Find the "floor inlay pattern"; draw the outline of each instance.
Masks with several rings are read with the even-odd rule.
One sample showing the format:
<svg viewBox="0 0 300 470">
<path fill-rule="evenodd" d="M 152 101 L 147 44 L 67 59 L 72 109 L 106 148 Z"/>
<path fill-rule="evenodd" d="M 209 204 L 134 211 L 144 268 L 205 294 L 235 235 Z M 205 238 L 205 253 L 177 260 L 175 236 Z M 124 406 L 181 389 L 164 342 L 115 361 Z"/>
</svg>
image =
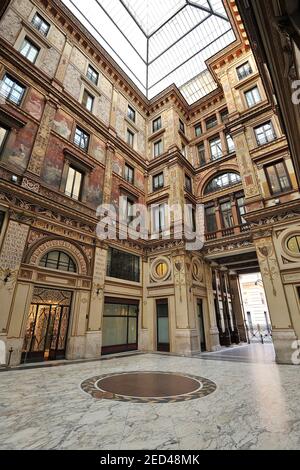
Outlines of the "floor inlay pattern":
<svg viewBox="0 0 300 470">
<path fill-rule="evenodd" d="M 138 403 L 161 403 L 185 401 L 204 397 L 214 392 L 217 387 L 215 383 L 205 378 L 186 374 L 181 374 L 170 372 L 137 371 L 135 372 L 125 372 L 101 375 L 92 377 L 87 379 L 81 383 L 82 390 L 96 399 L 107 399 Z"/>
</svg>

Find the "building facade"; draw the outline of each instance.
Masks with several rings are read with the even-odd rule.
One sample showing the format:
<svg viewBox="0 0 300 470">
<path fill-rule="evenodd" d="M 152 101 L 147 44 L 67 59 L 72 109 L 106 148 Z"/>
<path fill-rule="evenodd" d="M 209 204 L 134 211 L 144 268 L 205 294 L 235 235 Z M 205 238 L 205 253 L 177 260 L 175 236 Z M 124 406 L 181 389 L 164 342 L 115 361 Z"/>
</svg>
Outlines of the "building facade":
<svg viewBox="0 0 300 470">
<path fill-rule="evenodd" d="M 283 133 L 271 89 L 264 85 L 234 1 L 226 1 L 226 8 L 236 35 L 236 41 L 209 60 L 207 65 L 219 88 L 190 106 L 174 85 L 148 101 L 62 3 L 55 0 L 15 0 L 4 2 L 1 8 L 0 34 L 2 43 L 0 59 L 1 98 L 0 214 L 0 338 L 11 350 L 11 364 L 52 359 L 96 358 L 108 353 L 138 349 L 144 351 L 167 351 L 180 354 L 192 354 L 246 341 L 245 322 L 238 279 L 239 272 L 261 271 L 271 318 L 277 362 L 290 363 L 294 343 L 300 336 L 300 227 L 299 190 L 287 141 Z M 100 204 L 110 204 L 130 222 L 132 205 L 138 203 L 150 208 L 150 225 L 156 237 L 138 240 L 123 236 L 126 229 L 121 220 L 117 220 L 115 228 L 118 235 L 115 240 L 100 240 L 97 236 L 97 209 Z M 185 239 L 175 238 L 176 214 L 171 216 L 171 238 L 164 237 L 167 205 L 204 204 L 206 234 L 203 249 L 187 250 Z"/>
</svg>

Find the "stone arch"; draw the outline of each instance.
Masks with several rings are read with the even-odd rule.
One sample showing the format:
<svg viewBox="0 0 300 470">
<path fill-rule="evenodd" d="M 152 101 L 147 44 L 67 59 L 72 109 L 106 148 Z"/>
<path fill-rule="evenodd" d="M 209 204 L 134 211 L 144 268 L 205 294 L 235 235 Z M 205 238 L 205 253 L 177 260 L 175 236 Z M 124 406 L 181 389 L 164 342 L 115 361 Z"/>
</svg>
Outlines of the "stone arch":
<svg viewBox="0 0 300 470">
<path fill-rule="evenodd" d="M 198 197 L 203 197 L 204 195 L 204 190 L 209 181 L 214 177 L 221 173 L 227 172 L 234 172 L 240 174 L 239 168 L 238 164 L 234 163 L 230 164 L 228 164 L 220 165 L 217 170 L 217 172 L 215 167 L 210 169 L 205 175 L 203 179 L 198 184 L 196 193 Z"/>
<path fill-rule="evenodd" d="M 41 259 L 46 253 L 50 251 L 57 250 L 64 251 L 73 258 L 76 264 L 78 269 L 77 273 L 83 275 L 88 275 L 88 262 L 85 256 L 81 250 L 73 243 L 68 242 L 67 240 L 57 239 L 44 239 L 33 246 L 28 255 L 28 264 L 38 266 Z"/>
</svg>

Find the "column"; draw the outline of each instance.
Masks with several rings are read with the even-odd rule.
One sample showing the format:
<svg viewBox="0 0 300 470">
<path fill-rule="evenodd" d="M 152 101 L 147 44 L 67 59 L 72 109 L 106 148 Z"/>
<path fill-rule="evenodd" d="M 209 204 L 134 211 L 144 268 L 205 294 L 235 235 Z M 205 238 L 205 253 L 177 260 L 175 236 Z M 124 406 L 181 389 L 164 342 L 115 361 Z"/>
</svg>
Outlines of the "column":
<svg viewBox="0 0 300 470">
<path fill-rule="evenodd" d="M 112 172 L 113 160 L 115 153 L 115 149 L 114 145 L 110 142 L 107 142 L 106 149 L 105 176 L 104 174 L 103 196 L 103 204 L 110 204 L 111 202 L 112 179 Z"/>
<path fill-rule="evenodd" d="M 206 163 L 210 163 L 211 161 L 210 147 L 208 139 L 206 139 L 202 142 L 204 142 L 205 153 L 205 157 Z"/>
<path fill-rule="evenodd" d="M 104 306 L 104 291 L 107 257 L 107 249 L 99 243 L 95 250 L 94 264 L 93 273 L 92 288 L 89 309 L 88 322 L 86 336 L 85 358 L 97 358 L 101 356 L 102 338 L 102 332 L 101 330 Z"/>
<path fill-rule="evenodd" d="M 22 340 L 20 337 L 21 333 L 20 328 L 14 328 L 14 321 L 23 322 L 25 297 L 19 297 L 15 298 L 15 293 L 17 289 L 17 284 L 18 275 L 21 264 L 29 230 L 29 225 L 10 219 L 7 228 L 0 254 L 0 292 L 1 304 L 0 327 L 0 339 L 7 343 L 7 350 L 12 346 L 14 350 L 11 362 L 13 364 L 19 363 L 20 357 L 20 351 L 22 347 Z M 12 311 L 17 308 L 17 316 L 15 312 L 12 320 Z"/>
<path fill-rule="evenodd" d="M 231 199 L 231 201 L 232 213 L 234 225 L 234 234 L 239 234 L 240 232 L 240 224 L 237 207 L 235 198 L 232 194 Z"/>
<path fill-rule="evenodd" d="M 228 317 L 226 313 L 226 305 L 225 307 L 223 288 L 221 280 L 221 274 L 219 266 L 215 266 L 214 271 L 215 276 L 216 294 L 216 299 L 217 321 L 219 331 L 220 343 L 221 346 L 231 346 L 231 337 L 228 322 Z"/>
<path fill-rule="evenodd" d="M 56 113 L 57 107 L 57 102 L 48 99 L 46 103 L 40 124 L 34 144 L 28 165 L 27 170 L 37 176 L 40 176 L 42 170 L 43 164 L 47 149 L 51 130 L 53 121 Z"/>
<path fill-rule="evenodd" d="M 214 297 L 212 275 L 213 275 L 211 266 L 208 263 L 204 265 L 205 281 L 207 292 L 207 297 L 206 304 L 209 320 L 210 326 L 209 333 L 210 337 L 208 342 L 210 351 L 216 351 L 220 349 L 220 345 L 219 332 L 217 324 L 217 319 L 216 315 Z"/>
<path fill-rule="evenodd" d="M 215 206 L 215 213 L 217 229 L 217 238 L 222 238 L 222 221 L 221 217 L 220 208 L 218 201 L 219 200 L 215 200 L 214 202 Z"/>
<path fill-rule="evenodd" d="M 241 342 L 248 342 L 247 334 L 245 326 L 245 319 L 243 305 L 241 295 L 238 275 L 233 271 L 229 271 L 229 288 L 230 288 L 233 310 L 235 317 L 240 338 Z"/>
<path fill-rule="evenodd" d="M 90 296 L 90 292 L 83 290 L 78 290 L 74 292 L 73 301 L 73 316 L 71 326 L 71 333 L 69 339 L 67 343 L 66 358 L 69 359 L 80 359 L 85 357 L 86 351 L 86 335 L 88 320 L 89 306 Z"/>
<path fill-rule="evenodd" d="M 154 321 L 153 317 L 154 313 L 154 298 L 148 298 L 148 291 L 147 287 L 149 282 L 149 266 L 148 259 L 145 255 L 142 258 L 142 281 L 143 289 L 142 298 L 140 306 L 139 317 L 139 329 L 138 342 L 139 340 L 138 349 L 140 350 L 147 351 L 154 350 Z"/>
<path fill-rule="evenodd" d="M 222 148 L 222 152 L 223 156 L 224 156 L 228 154 L 227 141 L 225 137 L 225 135 L 223 131 L 221 131 L 220 134 Z"/>
<path fill-rule="evenodd" d="M 73 45 L 67 40 L 64 47 L 55 75 L 55 80 L 59 82 L 62 86 L 64 79 L 65 75 L 69 61 L 73 47 Z"/>
<path fill-rule="evenodd" d="M 247 199 L 251 198 L 260 199 L 261 197 L 260 190 L 249 150 L 246 136 L 244 127 L 240 126 L 239 128 L 234 129 L 231 133 L 234 141 L 236 152 L 236 156 L 243 185 L 246 200 Z"/>
<path fill-rule="evenodd" d="M 174 352 L 182 354 L 190 354 L 194 351 L 199 351 L 198 333 L 194 327 L 194 320 L 191 318 L 193 314 L 189 300 L 189 290 L 190 286 L 188 280 L 188 275 L 184 251 L 176 253 L 173 257 L 174 286 L 175 294 L 174 298 L 175 302 L 174 308 L 175 316 L 171 317 L 173 309 L 169 308 L 169 315 L 170 325 L 175 322 L 175 334 L 171 343 L 172 347 L 171 352 Z"/>
<path fill-rule="evenodd" d="M 228 318 L 228 323 L 230 330 L 231 339 L 232 343 L 238 344 L 240 343 L 240 339 L 235 316 L 232 304 L 231 292 L 230 291 L 229 282 L 228 269 L 224 267 L 223 269 L 222 267 L 222 274 L 224 286 L 224 292 L 225 308 Z"/>
<path fill-rule="evenodd" d="M 292 364 L 292 353 L 295 351 L 292 348 L 294 342 L 297 338 L 294 329 L 290 311 L 286 296 L 286 292 L 282 283 L 280 269 L 277 259 L 272 237 L 272 230 L 254 234 L 254 241 L 257 253 L 261 273 L 267 299 L 272 327 L 272 334 L 276 356 L 276 361 L 279 363 Z"/>
</svg>

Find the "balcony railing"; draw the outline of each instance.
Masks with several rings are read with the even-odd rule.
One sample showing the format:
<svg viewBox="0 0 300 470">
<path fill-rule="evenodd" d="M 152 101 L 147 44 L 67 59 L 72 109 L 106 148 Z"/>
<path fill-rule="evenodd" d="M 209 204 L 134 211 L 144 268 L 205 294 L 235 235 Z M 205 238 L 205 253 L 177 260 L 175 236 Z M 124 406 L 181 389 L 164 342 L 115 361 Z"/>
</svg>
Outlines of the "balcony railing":
<svg viewBox="0 0 300 470">
<path fill-rule="evenodd" d="M 224 228 L 214 232 L 210 232 L 205 234 L 205 237 L 206 241 L 209 241 L 231 236 L 237 234 L 246 232 L 250 230 L 250 225 L 248 224 L 244 224 L 242 225 L 235 226 L 228 228 L 224 229 Z"/>
</svg>

